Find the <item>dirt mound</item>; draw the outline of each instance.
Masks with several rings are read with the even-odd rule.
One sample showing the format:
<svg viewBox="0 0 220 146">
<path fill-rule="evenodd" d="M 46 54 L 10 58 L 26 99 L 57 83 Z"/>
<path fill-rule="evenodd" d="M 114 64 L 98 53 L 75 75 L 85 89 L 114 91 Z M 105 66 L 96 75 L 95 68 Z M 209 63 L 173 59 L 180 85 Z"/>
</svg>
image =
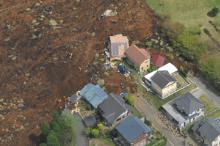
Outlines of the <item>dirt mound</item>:
<svg viewBox="0 0 220 146">
<path fill-rule="evenodd" d="M 0 130 L 0 145 L 8 146 L 15 145 L 19 146 L 30 145 L 35 145 L 38 136 L 40 131 L 39 124 L 46 120 L 50 120 L 50 115 L 57 107 L 57 101 L 60 97 L 71 95 L 94 77 L 102 74 L 99 68 L 95 67 L 103 62 L 103 41 L 110 35 L 120 33 L 128 35 L 131 40 L 142 40 L 151 34 L 152 20 L 152 16 L 150 11 L 143 1 L 139 0 L 61 0 L 57 1 L 51 0 L 38 1 L 16 0 L 17 1 L 8 0 L 0 3 L 0 66 L 1 70 L 0 75 Z M 101 15 L 108 9 L 113 10 L 117 12 L 116 16 L 109 17 Z M 120 78 L 116 73 L 111 73 L 111 78 L 114 78 L 114 74 Z M 118 90 L 115 84 L 112 90 Z M 111 79 L 106 84 L 111 85 Z M 95 59 L 97 54 L 99 54 L 98 60 Z M 10 105 L 10 109 L 3 105 Z"/>
</svg>

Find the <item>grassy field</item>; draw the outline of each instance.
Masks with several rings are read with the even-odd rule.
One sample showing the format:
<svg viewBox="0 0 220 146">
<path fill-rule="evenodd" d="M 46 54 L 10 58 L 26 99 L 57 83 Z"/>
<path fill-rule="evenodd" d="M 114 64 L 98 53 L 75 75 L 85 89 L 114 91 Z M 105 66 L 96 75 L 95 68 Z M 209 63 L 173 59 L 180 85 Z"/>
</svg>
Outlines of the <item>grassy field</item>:
<svg viewBox="0 0 220 146">
<path fill-rule="evenodd" d="M 219 14 L 215 17 L 209 17 L 207 14 L 212 8 L 217 7 L 220 9 L 220 1 L 218 0 L 186 0 L 182 1 L 178 0 L 146 0 L 146 1 L 149 5 L 159 16 L 166 17 L 166 23 L 165 23 L 167 27 L 170 27 L 170 29 L 180 29 L 175 31 L 180 32 L 177 37 L 179 41 L 180 41 L 187 47 L 193 50 L 196 45 L 200 42 L 204 42 L 204 44 L 207 43 L 213 47 L 215 46 L 215 43 L 211 40 L 209 36 L 202 31 L 202 29 L 207 28 L 215 40 L 219 43 L 220 43 L 220 32 L 215 29 L 212 24 L 208 22 L 211 21 L 216 25 L 219 30 L 220 28 L 220 14 Z M 213 44 L 214 46 L 211 45 Z"/>
<path fill-rule="evenodd" d="M 162 24 L 163 27 L 171 31 L 176 40 L 181 43 L 190 50 L 187 50 L 197 57 L 197 61 L 200 65 L 200 69 L 207 79 L 213 82 L 216 87 L 219 87 L 220 84 L 216 80 L 220 81 L 220 58 L 220 54 L 219 50 L 220 46 L 220 12 L 214 17 L 210 17 L 206 14 L 216 6 L 220 11 L 220 0 L 160 0 L 146 0 L 147 4 L 153 9 L 156 14 L 162 18 L 164 18 Z M 211 68 L 206 67 L 211 65 Z"/>
</svg>

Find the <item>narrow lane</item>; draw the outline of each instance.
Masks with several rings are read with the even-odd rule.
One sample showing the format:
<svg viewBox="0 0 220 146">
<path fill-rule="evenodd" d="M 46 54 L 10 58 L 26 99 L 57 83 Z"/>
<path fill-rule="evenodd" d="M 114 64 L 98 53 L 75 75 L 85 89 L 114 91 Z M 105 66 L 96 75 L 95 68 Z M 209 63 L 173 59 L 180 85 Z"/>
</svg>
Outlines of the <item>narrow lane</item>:
<svg viewBox="0 0 220 146">
<path fill-rule="evenodd" d="M 173 134 L 164 124 L 159 118 L 158 116 L 159 112 L 142 97 L 138 96 L 140 97 L 137 97 L 135 102 L 135 106 L 139 112 L 143 115 L 149 120 L 152 122 L 152 126 L 159 131 L 166 137 L 168 141 L 167 146 L 186 146 L 183 143 L 185 139 L 181 137 L 174 136 Z"/>
</svg>

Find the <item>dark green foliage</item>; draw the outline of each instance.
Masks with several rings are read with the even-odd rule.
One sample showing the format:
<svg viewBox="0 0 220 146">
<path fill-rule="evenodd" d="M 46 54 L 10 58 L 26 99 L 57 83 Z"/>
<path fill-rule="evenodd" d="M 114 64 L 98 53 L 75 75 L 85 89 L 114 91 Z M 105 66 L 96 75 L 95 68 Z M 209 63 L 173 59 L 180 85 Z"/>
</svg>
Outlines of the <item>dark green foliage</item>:
<svg viewBox="0 0 220 146">
<path fill-rule="evenodd" d="M 219 9 L 215 7 L 206 14 L 210 17 L 214 17 L 218 15 L 219 11 Z"/>
<path fill-rule="evenodd" d="M 46 144 L 48 146 L 64 146 L 62 145 L 68 146 L 72 144 L 70 143 L 74 143 L 74 138 L 75 134 L 73 128 L 74 130 L 74 122 L 73 117 L 70 112 L 69 114 L 67 111 L 62 113 L 55 112 L 53 115 L 53 119 L 51 123 L 52 124 L 44 123 L 41 127 L 42 132 L 46 139 L 46 140 L 42 145 Z"/>
<path fill-rule="evenodd" d="M 50 125 L 47 123 L 43 123 L 43 125 L 41 127 L 42 132 L 45 136 L 49 134 L 50 129 Z"/>
<path fill-rule="evenodd" d="M 152 124 L 151 121 L 150 121 L 145 118 L 144 121 L 145 124 L 149 126 L 153 125 Z"/>
<path fill-rule="evenodd" d="M 47 137 L 47 145 L 50 146 L 60 146 L 59 140 L 57 134 L 53 131 L 51 131 Z"/>
</svg>

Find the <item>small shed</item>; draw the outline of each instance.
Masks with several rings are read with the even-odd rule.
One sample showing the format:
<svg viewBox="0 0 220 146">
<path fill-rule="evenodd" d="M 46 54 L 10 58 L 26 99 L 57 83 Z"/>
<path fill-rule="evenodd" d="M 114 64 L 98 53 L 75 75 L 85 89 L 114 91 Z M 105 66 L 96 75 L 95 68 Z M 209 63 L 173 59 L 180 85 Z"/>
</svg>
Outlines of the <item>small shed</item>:
<svg viewBox="0 0 220 146">
<path fill-rule="evenodd" d="M 83 121 L 86 127 L 92 128 L 96 126 L 97 125 L 97 121 L 95 115 L 91 115 L 86 117 L 83 119 Z"/>
</svg>

